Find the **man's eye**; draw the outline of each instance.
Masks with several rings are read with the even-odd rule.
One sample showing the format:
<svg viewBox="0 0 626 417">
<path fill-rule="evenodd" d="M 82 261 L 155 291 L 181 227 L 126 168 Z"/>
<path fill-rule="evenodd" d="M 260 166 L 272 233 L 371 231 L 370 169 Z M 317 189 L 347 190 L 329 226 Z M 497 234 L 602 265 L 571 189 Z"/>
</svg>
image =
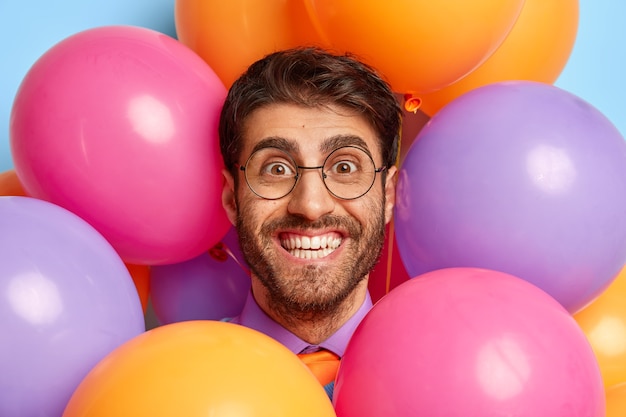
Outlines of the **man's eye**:
<svg viewBox="0 0 626 417">
<path fill-rule="evenodd" d="M 295 174 L 292 169 L 289 165 L 284 163 L 275 162 L 266 164 L 263 173 L 275 176 L 291 176 Z"/>
<path fill-rule="evenodd" d="M 335 174 L 343 174 L 345 175 L 354 173 L 358 171 L 358 168 L 356 164 L 352 162 L 348 161 L 342 161 L 335 163 L 331 168 L 331 172 Z"/>
</svg>

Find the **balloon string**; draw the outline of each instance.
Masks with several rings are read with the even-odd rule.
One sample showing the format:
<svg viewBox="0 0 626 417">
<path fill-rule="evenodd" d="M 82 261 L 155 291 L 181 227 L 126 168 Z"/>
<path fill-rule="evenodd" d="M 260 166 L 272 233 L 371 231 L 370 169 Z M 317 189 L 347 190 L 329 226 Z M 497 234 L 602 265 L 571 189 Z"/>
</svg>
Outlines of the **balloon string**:
<svg viewBox="0 0 626 417">
<path fill-rule="evenodd" d="M 393 253 L 394 231 L 395 227 L 394 226 L 394 222 L 393 217 L 389 225 L 388 248 L 386 271 L 385 294 L 388 294 L 391 288 L 391 277 L 393 261 Z"/>
<path fill-rule="evenodd" d="M 208 251 L 210 256 L 217 260 L 224 261 L 227 259 L 223 255 L 225 254 L 232 258 L 243 271 L 248 275 L 250 275 L 249 269 L 241 262 L 224 242 L 220 242 L 213 247 Z"/>
<path fill-rule="evenodd" d="M 250 270 L 241 262 L 237 258 L 234 254 L 226 244 L 224 244 L 224 249 L 226 252 L 239 266 L 247 275 L 250 275 Z"/>
</svg>

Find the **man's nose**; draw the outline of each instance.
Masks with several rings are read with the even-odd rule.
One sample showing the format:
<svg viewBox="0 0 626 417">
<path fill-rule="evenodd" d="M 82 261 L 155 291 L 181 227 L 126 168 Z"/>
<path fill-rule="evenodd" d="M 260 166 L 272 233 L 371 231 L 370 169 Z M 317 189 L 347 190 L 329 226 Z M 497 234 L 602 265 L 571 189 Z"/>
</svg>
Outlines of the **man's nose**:
<svg viewBox="0 0 626 417">
<path fill-rule="evenodd" d="M 299 215 L 310 220 L 315 220 L 333 211 L 336 203 L 335 199 L 327 189 L 323 179 L 323 173 L 320 167 L 300 167 L 300 175 L 295 187 L 289 196 L 288 211 L 292 214 Z"/>
</svg>

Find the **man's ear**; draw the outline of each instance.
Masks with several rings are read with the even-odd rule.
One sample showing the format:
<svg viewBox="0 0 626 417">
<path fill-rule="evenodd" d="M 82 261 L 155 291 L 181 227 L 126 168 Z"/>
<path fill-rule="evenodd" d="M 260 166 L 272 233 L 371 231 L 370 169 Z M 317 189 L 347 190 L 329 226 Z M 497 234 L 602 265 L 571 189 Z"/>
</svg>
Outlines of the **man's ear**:
<svg viewBox="0 0 626 417">
<path fill-rule="evenodd" d="M 384 193 L 385 191 L 385 223 L 387 224 L 391 221 L 393 214 L 393 210 L 395 205 L 396 193 L 396 189 L 398 174 L 398 170 L 396 166 L 393 166 L 388 169 L 386 179 Z"/>
<path fill-rule="evenodd" d="M 222 203 L 226 213 L 231 223 L 231 224 L 235 225 L 237 216 L 237 208 L 235 196 L 235 189 L 234 178 L 228 170 L 224 169 L 223 168 L 222 172 L 224 179 L 222 194 Z"/>
</svg>

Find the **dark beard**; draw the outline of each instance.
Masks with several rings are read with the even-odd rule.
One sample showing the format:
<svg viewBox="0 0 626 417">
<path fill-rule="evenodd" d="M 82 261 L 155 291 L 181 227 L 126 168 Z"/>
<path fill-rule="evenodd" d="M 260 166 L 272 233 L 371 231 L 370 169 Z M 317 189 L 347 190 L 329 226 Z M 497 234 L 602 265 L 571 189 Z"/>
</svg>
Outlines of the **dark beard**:
<svg viewBox="0 0 626 417">
<path fill-rule="evenodd" d="M 373 268 L 381 254 L 384 242 L 385 225 L 383 208 L 384 204 L 378 207 L 372 207 L 370 212 L 379 214 L 365 228 L 352 218 L 327 215 L 314 222 L 310 222 L 296 216 L 291 216 L 275 220 L 263 225 L 258 236 L 246 221 L 245 216 L 238 212 L 237 226 L 242 252 L 251 270 L 267 290 L 269 303 L 272 309 L 286 320 L 317 320 L 321 317 L 330 317 L 341 314 L 343 303 Z M 346 230 L 353 246 L 346 253 L 342 254 L 343 261 L 339 269 L 335 268 L 331 271 L 321 266 L 309 265 L 297 270 L 297 277 L 281 277 L 272 252 L 266 251 L 274 244 L 270 238 L 275 230 L 287 229 L 314 230 L 324 227 Z"/>
</svg>

